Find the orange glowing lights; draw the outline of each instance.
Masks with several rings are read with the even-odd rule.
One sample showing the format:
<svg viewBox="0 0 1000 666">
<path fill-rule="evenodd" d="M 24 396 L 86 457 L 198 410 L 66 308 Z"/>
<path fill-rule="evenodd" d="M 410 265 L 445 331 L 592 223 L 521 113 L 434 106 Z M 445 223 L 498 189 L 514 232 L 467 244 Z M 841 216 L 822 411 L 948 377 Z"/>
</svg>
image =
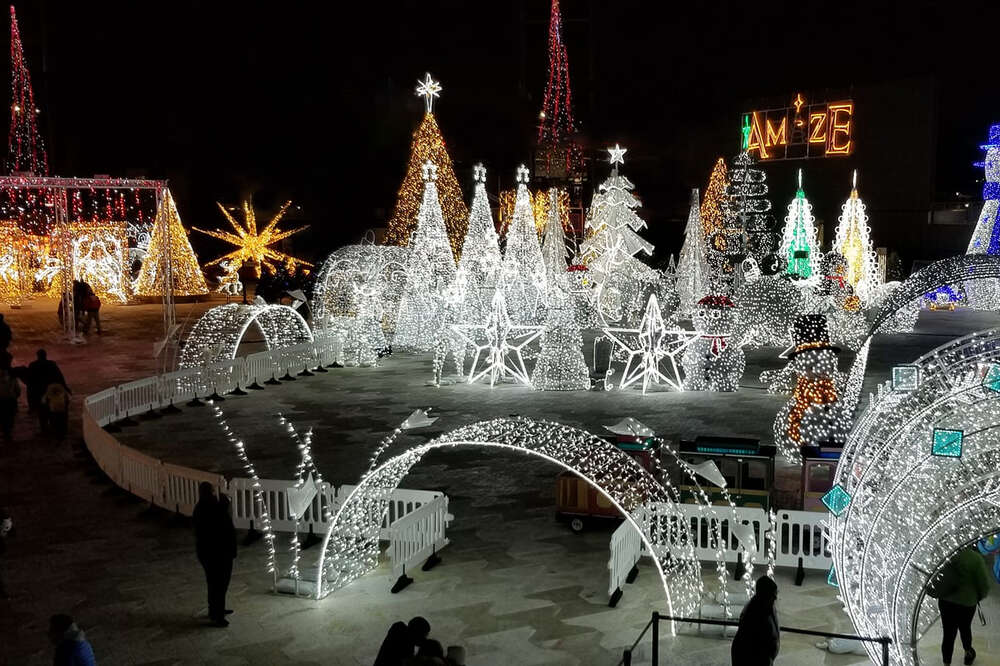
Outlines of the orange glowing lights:
<svg viewBox="0 0 1000 666">
<path fill-rule="evenodd" d="M 761 160 L 801 159 L 850 155 L 854 150 L 853 127 L 854 104 L 852 100 L 844 100 L 833 102 L 810 102 L 800 93 L 796 93 L 789 106 L 781 108 L 752 111 L 741 116 L 741 122 L 748 119 L 749 133 L 747 140 L 747 150 Z"/>
</svg>

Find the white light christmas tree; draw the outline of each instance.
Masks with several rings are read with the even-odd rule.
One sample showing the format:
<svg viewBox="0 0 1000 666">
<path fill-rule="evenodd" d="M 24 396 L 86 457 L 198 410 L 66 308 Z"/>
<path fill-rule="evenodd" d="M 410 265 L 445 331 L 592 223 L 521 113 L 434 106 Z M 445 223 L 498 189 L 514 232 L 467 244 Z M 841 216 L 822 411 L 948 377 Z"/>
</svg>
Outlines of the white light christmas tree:
<svg viewBox="0 0 1000 666">
<path fill-rule="evenodd" d="M 541 250 L 549 283 L 559 285 L 562 289 L 569 285 L 566 273 L 569 254 L 566 243 L 558 202 L 559 189 L 555 188 L 550 188 L 547 195 L 549 199 L 548 212 L 544 230 L 544 237 Z"/>
<path fill-rule="evenodd" d="M 541 350 L 532 375 L 532 386 L 538 390 L 589 390 L 591 386 L 590 375 L 582 350 L 583 340 L 580 330 L 576 323 L 573 304 L 568 294 L 559 288 L 552 288 L 550 292 L 548 303 L 548 313 L 541 340 Z"/>
<path fill-rule="evenodd" d="M 528 169 L 522 164 L 517 171 L 518 185 L 513 219 L 507 234 L 500 281 L 506 300 L 508 313 L 512 321 L 519 325 L 535 325 L 544 321 L 544 298 L 546 291 L 546 271 L 536 229 L 534 216 L 527 187 Z"/>
<path fill-rule="evenodd" d="M 460 309 L 462 321 L 480 322 L 485 320 L 499 279 L 502 262 L 497 235 L 485 188 L 486 170 L 481 163 L 474 167 L 475 190 L 469 218 L 467 234 L 463 246 L 457 274 L 462 303 Z"/>
<path fill-rule="evenodd" d="M 796 280 L 813 280 L 819 277 L 819 250 L 812 207 L 805 195 L 802 185 L 802 173 L 801 168 L 798 172 L 798 187 L 795 197 L 789 205 L 782 238 L 781 254 L 787 258 L 786 273 Z"/>
<path fill-rule="evenodd" d="M 685 239 L 676 270 L 676 290 L 680 299 L 680 310 L 685 313 L 690 313 L 700 299 L 709 293 L 709 273 L 702 224 L 700 217 L 700 206 L 698 188 L 693 188 L 691 194 L 691 202 L 688 221 L 685 231 Z"/>
<path fill-rule="evenodd" d="M 775 272 L 775 252 L 779 239 L 774 229 L 775 222 L 771 211 L 771 201 L 767 198 L 768 190 L 764 171 L 754 167 L 754 161 L 747 151 L 744 144 L 744 149 L 733 159 L 732 166 L 728 173 L 729 179 L 727 198 L 730 214 L 745 234 L 747 252 L 764 272 L 769 274 Z"/>
<path fill-rule="evenodd" d="M 834 250 L 843 256 L 848 264 L 845 279 L 853 288 L 856 295 L 865 303 L 871 302 L 874 297 L 878 286 L 877 269 L 877 258 L 871 245 L 870 228 L 867 223 L 868 218 L 864 204 L 858 195 L 857 184 L 857 173 L 855 170 L 852 181 L 852 189 L 849 197 L 843 205 L 835 237 Z"/>
<path fill-rule="evenodd" d="M 408 247 L 409 254 L 405 270 L 407 278 L 400 304 L 394 342 L 400 348 L 426 352 L 433 347 L 437 332 L 444 324 L 443 320 L 444 312 L 443 301 L 445 292 L 454 285 L 456 274 L 456 268 L 438 198 L 436 183 L 437 167 L 428 161 L 423 168 L 424 192 L 418 215 L 418 222 Z"/>
<path fill-rule="evenodd" d="M 541 326 L 515 325 L 509 315 L 503 291 L 497 290 L 492 300 L 490 314 L 485 324 L 477 325 L 465 324 L 452 326 L 452 330 L 475 349 L 468 381 L 473 383 L 484 377 L 488 376 L 491 387 L 508 377 L 525 384 L 530 384 L 531 380 L 524 364 L 523 350 L 543 333 Z"/>
</svg>

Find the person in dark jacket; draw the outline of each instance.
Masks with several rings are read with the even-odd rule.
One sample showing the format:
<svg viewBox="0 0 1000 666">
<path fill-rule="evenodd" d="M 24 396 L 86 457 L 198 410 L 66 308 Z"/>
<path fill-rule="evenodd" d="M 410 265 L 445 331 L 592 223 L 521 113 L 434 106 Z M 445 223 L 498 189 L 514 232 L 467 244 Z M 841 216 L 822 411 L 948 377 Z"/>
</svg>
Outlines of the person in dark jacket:
<svg viewBox="0 0 1000 666">
<path fill-rule="evenodd" d="M 55 383 L 60 384 L 69 392 L 69 388 L 61 371 L 56 362 L 48 359 L 46 349 L 39 349 L 36 353 L 36 360 L 29 363 L 24 374 L 24 382 L 26 386 L 29 410 L 34 410 L 38 408 L 42 397 L 49 385 Z"/>
<path fill-rule="evenodd" d="M 755 593 L 741 614 L 738 629 L 731 648 L 731 662 L 733 666 L 770 666 L 777 656 L 780 646 L 779 623 L 775 606 L 778 592 L 776 583 L 769 577 L 764 575 L 757 580 Z"/>
<path fill-rule="evenodd" d="M 962 549 L 945 564 L 940 574 L 931 584 L 927 595 L 938 598 L 938 602 L 943 633 L 941 650 L 944 664 L 951 664 L 956 634 L 960 634 L 965 653 L 963 663 L 970 666 L 976 658 L 976 652 L 973 647 L 971 628 L 977 605 L 988 595 L 990 584 L 985 560 L 975 547 Z"/>
<path fill-rule="evenodd" d="M 0 350 L 6 351 L 10 344 L 12 339 L 12 332 L 9 326 L 4 320 L 4 316 L 0 313 Z"/>
<path fill-rule="evenodd" d="M 213 626 L 225 627 L 230 624 L 224 617 L 233 611 L 226 609 L 226 595 L 232 574 L 233 562 L 236 557 L 236 535 L 230 512 L 230 503 L 225 495 L 215 496 L 213 486 L 207 482 L 202 482 L 199 486 L 199 500 L 193 512 L 196 542 L 196 554 L 205 572 L 207 587 L 209 618 Z"/>
<path fill-rule="evenodd" d="M 48 636 L 55 647 L 54 666 L 98 666 L 90 643 L 86 639 L 84 632 L 75 624 L 71 616 L 64 614 L 57 614 L 50 618 Z"/>
<path fill-rule="evenodd" d="M 423 617 L 418 616 L 411 619 L 409 623 L 405 624 L 401 621 L 396 622 L 390 627 L 377 655 L 374 666 L 402 666 L 414 657 L 415 649 L 426 640 L 430 632 L 429 622 Z"/>
</svg>

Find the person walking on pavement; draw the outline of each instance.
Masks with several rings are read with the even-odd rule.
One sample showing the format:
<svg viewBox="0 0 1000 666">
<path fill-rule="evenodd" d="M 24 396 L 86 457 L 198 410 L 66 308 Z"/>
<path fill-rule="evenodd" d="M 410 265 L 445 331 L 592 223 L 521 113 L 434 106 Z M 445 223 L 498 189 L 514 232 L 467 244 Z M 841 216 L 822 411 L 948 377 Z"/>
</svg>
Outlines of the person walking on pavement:
<svg viewBox="0 0 1000 666">
<path fill-rule="evenodd" d="M 57 363 L 47 358 L 47 353 L 45 349 L 39 349 L 36 354 L 37 359 L 28 364 L 24 380 L 26 385 L 29 410 L 38 410 L 41 404 L 42 398 L 49 386 L 54 383 L 60 384 L 67 392 L 71 392 Z"/>
<path fill-rule="evenodd" d="M 0 350 L 5 351 L 10 345 L 12 338 L 12 332 L 8 324 L 5 322 L 3 314 L 0 314 Z"/>
<path fill-rule="evenodd" d="M 966 666 L 973 664 L 977 652 L 973 649 L 971 626 L 978 604 L 988 595 L 990 584 L 985 560 L 975 547 L 967 547 L 959 551 L 943 566 L 939 575 L 928 587 L 927 594 L 938 599 L 938 603 L 943 633 L 941 650 L 944 664 L 951 664 L 956 634 L 960 634 L 965 653 L 963 662 Z"/>
<path fill-rule="evenodd" d="M 194 510 L 193 516 L 195 528 L 196 553 L 205 573 L 207 588 L 209 618 L 213 626 L 226 627 L 230 624 L 224 617 L 233 611 L 226 609 L 226 593 L 230 582 L 234 560 L 236 556 L 236 535 L 230 512 L 229 500 L 225 495 L 215 496 L 213 486 L 207 482 L 202 482 L 199 486 L 199 500 Z"/>
<path fill-rule="evenodd" d="M 83 309 L 85 314 L 85 318 L 83 326 L 83 332 L 85 335 L 89 333 L 91 322 L 96 323 L 96 330 L 98 335 L 102 334 L 100 315 L 101 301 L 92 288 L 88 287 L 83 303 Z"/>
<path fill-rule="evenodd" d="M 20 386 L 11 366 L 11 355 L 3 351 L 0 355 L 0 433 L 5 441 L 12 442 L 12 432 L 17 410 Z"/>
<path fill-rule="evenodd" d="M 757 580 L 755 593 L 744 609 L 740 616 L 738 629 L 731 648 L 731 662 L 733 666 L 769 666 L 774 663 L 780 648 L 780 636 L 779 623 L 775 606 L 778 593 L 777 585 L 770 577 L 763 575 Z"/>
</svg>

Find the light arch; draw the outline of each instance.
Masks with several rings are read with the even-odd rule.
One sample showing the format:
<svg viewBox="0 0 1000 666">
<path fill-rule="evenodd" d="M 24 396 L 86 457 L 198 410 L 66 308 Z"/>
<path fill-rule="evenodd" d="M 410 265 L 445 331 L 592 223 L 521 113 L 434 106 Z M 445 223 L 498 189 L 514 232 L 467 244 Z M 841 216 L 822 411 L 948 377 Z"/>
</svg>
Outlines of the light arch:
<svg viewBox="0 0 1000 666">
<path fill-rule="evenodd" d="M 851 433 L 835 475 L 835 485 L 851 496 L 845 509 L 831 520 L 834 571 L 841 598 L 858 634 L 891 637 L 890 663 L 908 666 L 919 663 L 918 642 L 935 617 L 934 605 L 926 601 L 925 588 L 942 564 L 962 546 L 1000 531 L 1000 394 L 984 383 L 980 370 L 982 364 L 1000 362 L 1000 331 L 995 329 L 972 334 L 941 346 L 915 361 L 923 376 L 916 392 L 881 391 Z M 933 454 L 932 435 L 935 428 L 963 432 L 960 458 Z M 866 646 L 875 661 L 881 658 L 876 645 Z"/>
<path fill-rule="evenodd" d="M 277 349 L 313 340 L 312 332 L 304 319 L 294 308 L 273 304 L 248 304 L 232 303 L 214 307 L 205 312 L 192 328 L 180 353 L 179 368 L 190 368 L 234 358 L 245 334 L 251 325 L 256 325 L 263 335 L 268 350 Z"/>
<path fill-rule="evenodd" d="M 632 512 L 647 502 L 657 502 L 670 507 L 676 507 L 667 486 L 661 484 L 631 457 L 612 444 L 584 430 L 552 422 L 515 417 L 488 420 L 461 427 L 373 466 L 340 506 L 332 520 L 324 541 L 318 569 L 317 597 L 324 596 L 344 586 L 377 566 L 379 529 L 386 513 L 388 497 L 410 470 L 431 450 L 453 447 L 478 447 L 520 452 L 541 458 L 581 477 L 606 498 L 638 532 L 645 546 L 651 553 L 664 590 L 668 613 L 672 615 L 693 612 L 702 594 L 701 565 L 695 554 L 691 535 L 685 525 L 686 519 L 679 510 L 671 517 L 677 527 L 668 551 L 657 546 L 648 526 L 636 520 Z"/>
<path fill-rule="evenodd" d="M 869 337 L 875 334 L 884 323 L 911 302 L 938 288 L 989 279 L 1000 280 L 1000 256 L 986 255 L 960 255 L 940 260 L 929 265 L 912 274 L 894 291 L 886 299 L 879 308 L 869 328 Z"/>
</svg>

